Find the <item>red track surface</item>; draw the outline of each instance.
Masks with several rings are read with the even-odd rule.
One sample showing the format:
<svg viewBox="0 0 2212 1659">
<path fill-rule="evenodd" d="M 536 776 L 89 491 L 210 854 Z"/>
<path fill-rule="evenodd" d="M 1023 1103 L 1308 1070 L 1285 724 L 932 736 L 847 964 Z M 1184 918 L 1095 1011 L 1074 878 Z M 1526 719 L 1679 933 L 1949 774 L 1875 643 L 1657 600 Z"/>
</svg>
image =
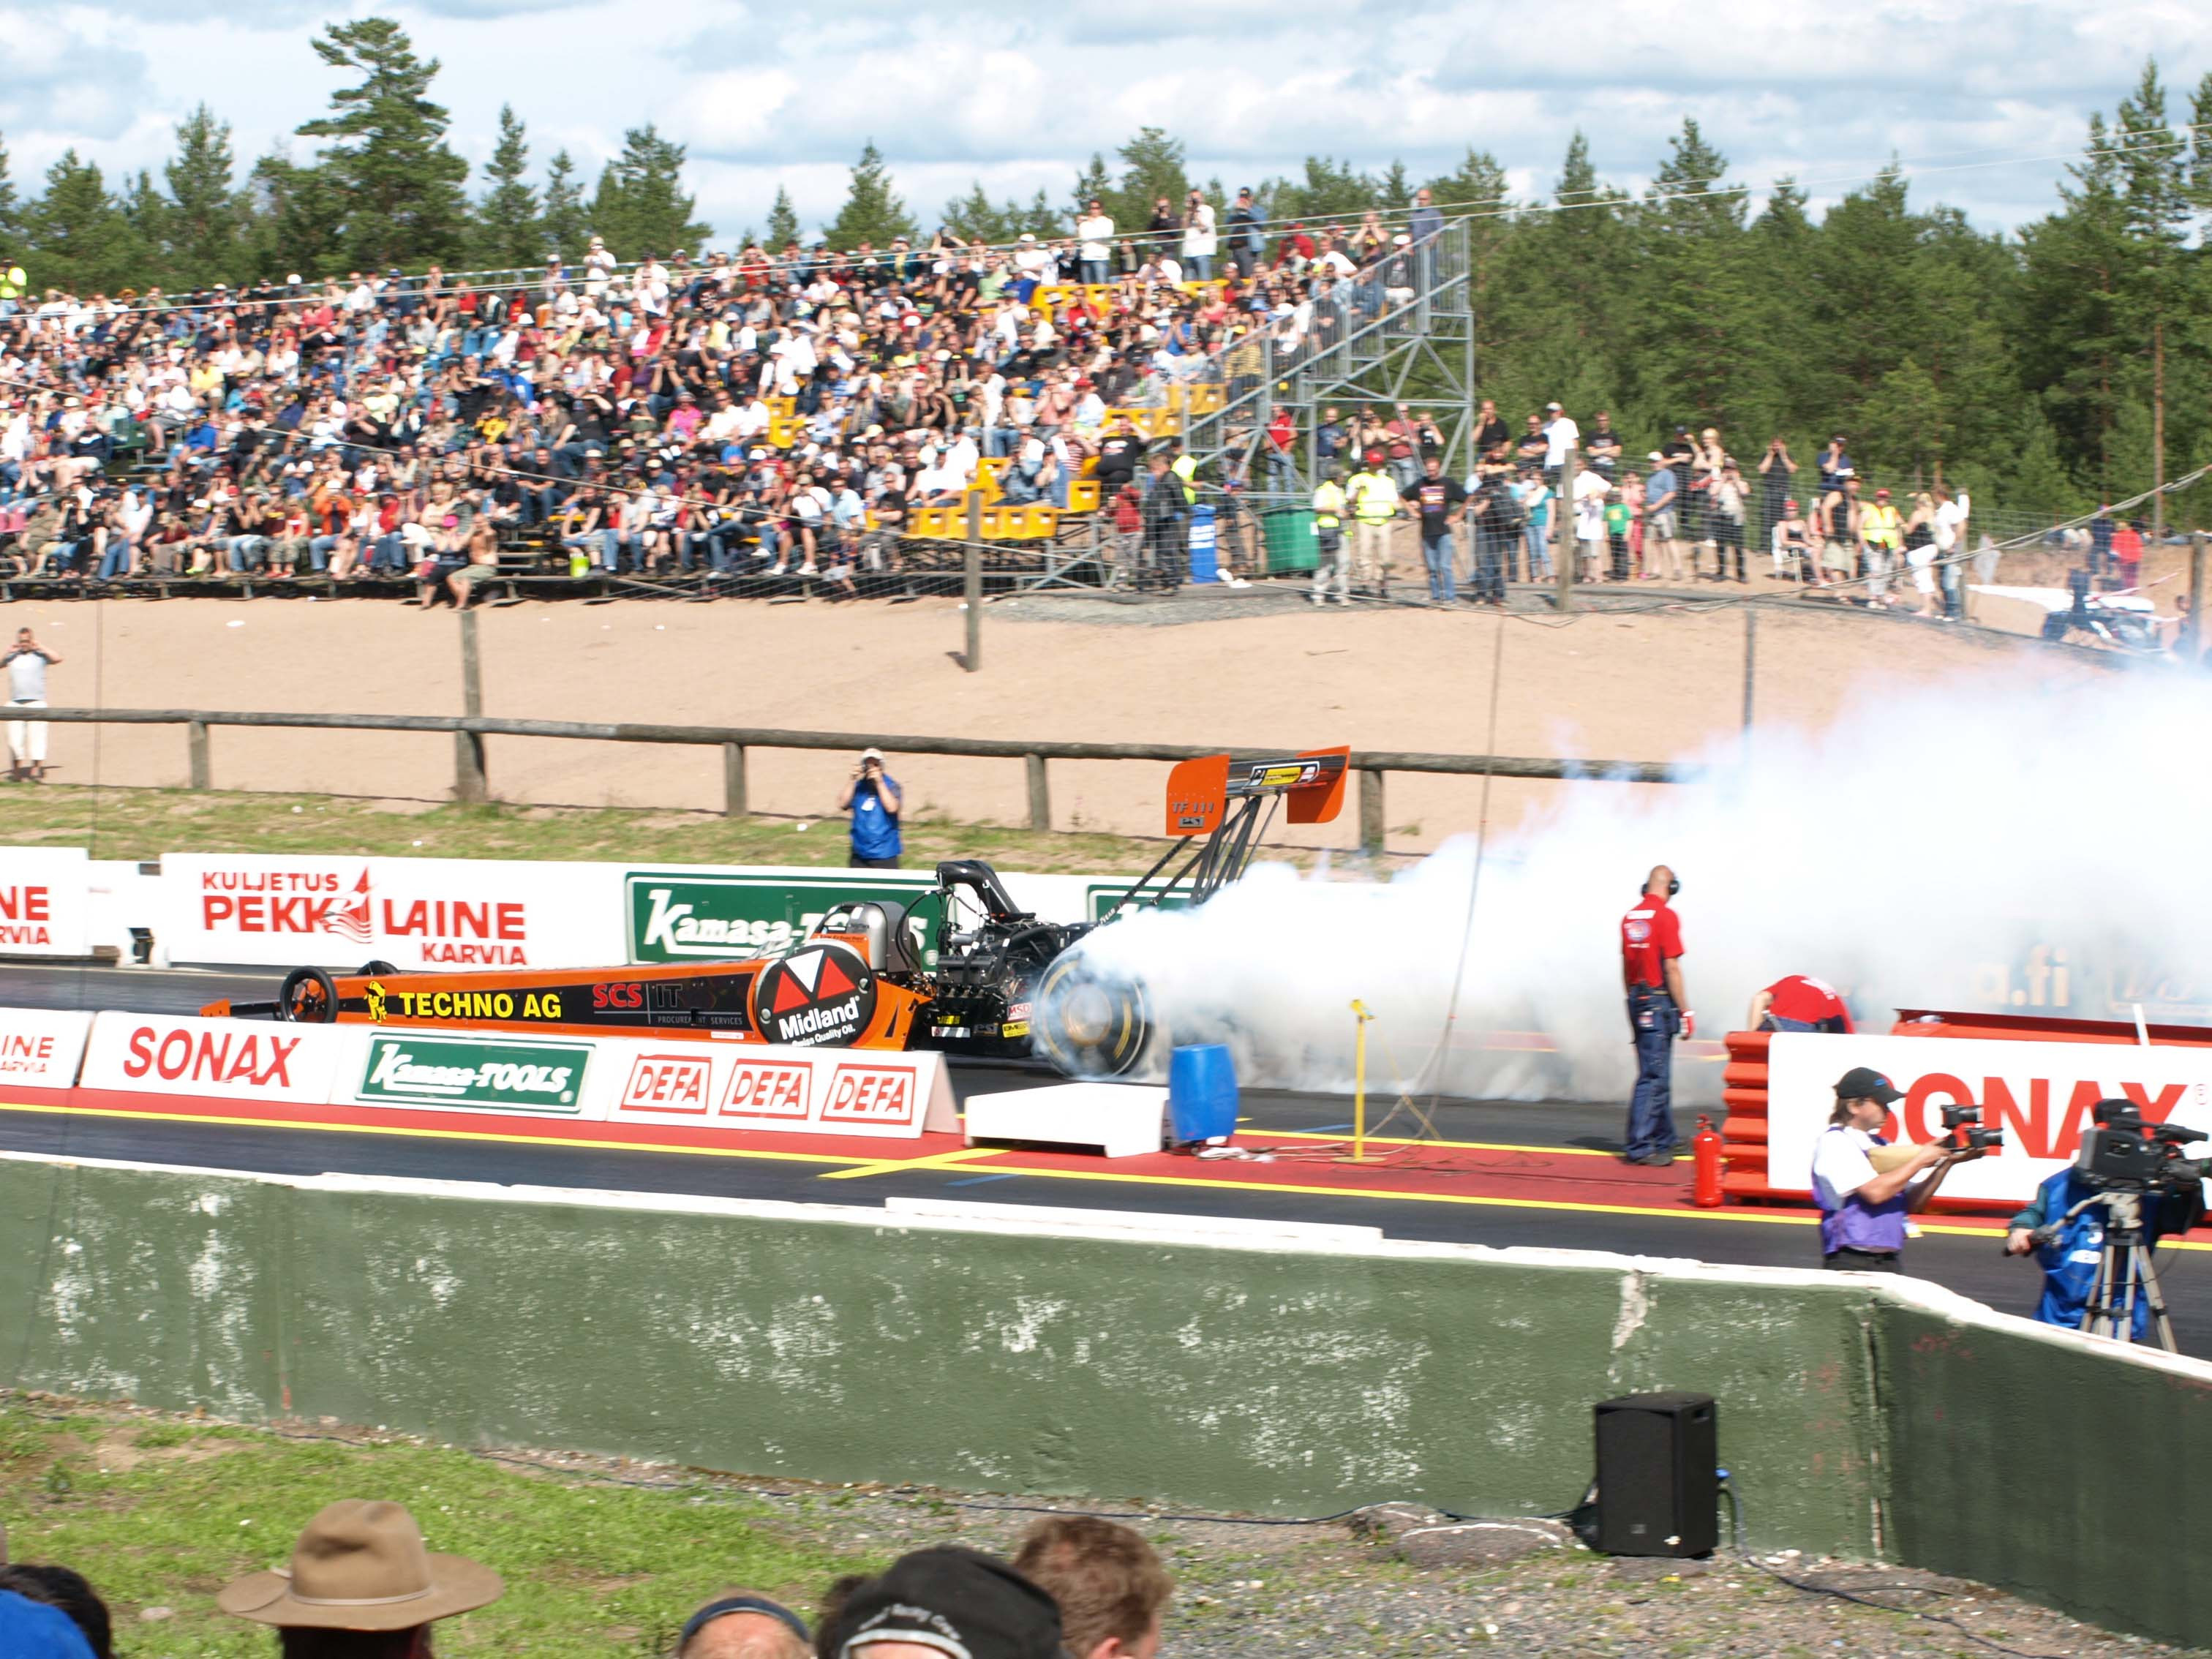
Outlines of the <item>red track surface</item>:
<svg viewBox="0 0 2212 1659">
<path fill-rule="evenodd" d="M 1356 1195 L 1387 1200 L 1709 1218 L 1744 1222 L 1809 1225 L 1810 1210 L 1782 1203 L 1733 1203 L 1716 1212 L 1691 1207 L 1687 1162 L 1668 1170 L 1630 1166 L 1603 1152 L 1481 1143 L 1369 1141 L 1366 1163 L 1353 1163 L 1348 1139 L 1241 1129 L 1235 1142 L 1250 1158 L 1211 1159 L 1165 1152 L 1119 1159 L 1023 1147 L 967 1147 L 957 1135 L 930 1134 L 904 1140 L 541 1118 L 493 1113 L 278 1103 L 100 1091 L 13 1088 L 0 1096 L 0 1109 L 333 1132 L 599 1147 L 819 1164 L 831 1179 L 860 1178 L 920 1164 L 1078 1181 Z M 1995 1231 L 2003 1224 L 1996 1217 L 1946 1217 L 1944 1231 Z"/>
</svg>

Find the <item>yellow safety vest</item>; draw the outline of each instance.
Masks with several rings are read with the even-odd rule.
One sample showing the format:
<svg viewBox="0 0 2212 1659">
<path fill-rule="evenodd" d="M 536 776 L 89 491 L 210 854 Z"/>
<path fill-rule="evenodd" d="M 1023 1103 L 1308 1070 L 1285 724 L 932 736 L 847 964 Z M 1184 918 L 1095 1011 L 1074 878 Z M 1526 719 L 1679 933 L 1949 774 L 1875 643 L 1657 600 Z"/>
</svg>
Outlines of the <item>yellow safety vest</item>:
<svg viewBox="0 0 2212 1659">
<path fill-rule="evenodd" d="M 1869 544 L 1893 547 L 1900 541 L 1901 518 L 1895 507 L 1877 504 L 1862 510 L 1862 538 Z"/>
<path fill-rule="evenodd" d="M 1364 522 L 1373 523 L 1385 522 L 1395 516 L 1399 499 L 1395 482 L 1385 474 L 1364 471 L 1352 478 L 1351 487 L 1357 497 L 1355 507 L 1358 516 Z"/>
<path fill-rule="evenodd" d="M 1321 484 L 1314 492 L 1313 503 L 1316 527 L 1322 529 L 1340 528 L 1346 499 L 1343 487 L 1331 480 Z"/>
<path fill-rule="evenodd" d="M 1198 465 L 1194 458 L 1188 453 L 1183 453 L 1171 464 L 1170 470 L 1181 482 L 1187 505 L 1195 505 L 1197 499 L 1197 492 L 1194 481 Z"/>
</svg>

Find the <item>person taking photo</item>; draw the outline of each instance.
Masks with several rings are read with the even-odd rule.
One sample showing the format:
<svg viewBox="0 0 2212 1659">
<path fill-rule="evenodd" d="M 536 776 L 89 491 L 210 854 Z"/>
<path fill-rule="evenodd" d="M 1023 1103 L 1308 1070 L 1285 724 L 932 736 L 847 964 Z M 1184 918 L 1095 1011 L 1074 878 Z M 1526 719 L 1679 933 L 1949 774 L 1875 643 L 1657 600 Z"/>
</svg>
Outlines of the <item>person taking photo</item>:
<svg viewBox="0 0 2212 1659">
<path fill-rule="evenodd" d="M 838 808 L 850 812 L 850 849 L 848 868 L 899 868 L 902 848 L 898 821 L 903 803 L 901 787 L 887 773 L 883 751 L 873 747 L 866 750 L 840 793 Z"/>
</svg>

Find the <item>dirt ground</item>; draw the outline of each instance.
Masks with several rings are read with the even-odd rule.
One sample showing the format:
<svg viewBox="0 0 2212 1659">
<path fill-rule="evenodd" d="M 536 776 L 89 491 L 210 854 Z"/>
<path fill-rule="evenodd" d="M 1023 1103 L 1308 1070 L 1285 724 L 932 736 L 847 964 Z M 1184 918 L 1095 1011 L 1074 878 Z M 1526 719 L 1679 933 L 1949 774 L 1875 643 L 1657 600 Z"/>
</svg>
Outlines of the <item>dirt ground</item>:
<svg viewBox="0 0 2212 1659">
<path fill-rule="evenodd" d="M 1019 823 L 1027 811 L 1019 763 L 896 756 L 900 735 L 939 734 L 1297 748 L 1347 742 L 1356 749 L 1480 753 L 1491 747 L 1492 657 L 1503 650 L 1493 749 L 1503 755 L 1640 760 L 1683 757 L 1741 730 L 1747 624 L 1742 609 L 1512 615 L 1393 607 L 1316 611 L 1286 594 L 1273 603 L 1182 601 L 1130 609 L 1081 599 L 1026 599 L 986 611 L 982 672 L 967 674 L 954 658 L 965 623 L 957 602 L 531 604 L 480 612 L 485 714 L 556 720 L 647 721 L 863 732 L 890 749 L 913 813 Z M 384 603 L 260 599 L 20 604 L 13 613 L 65 659 L 52 677 L 57 705 L 431 714 L 462 710 L 458 618 Z M 1862 677 L 1921 679 L 1978 670 L 2037 648 L 1975 632 L 1853 613 L 1783 614 L 1759 612 L 1752 696 L 1759 723 L 1821 724 Z M 442 735 L 216 730 L 211 736 L 213 782 L 221 787 L 446 799 L 453 787 L 453 743 Z M 718 750 L 545 739 L 493 738 L 488 762 L 494 793 L 516 802 L 718 809 L 722 797 Z M 52 735 L 56 778 L 67 782 L 179 786 L 186 781 L 186 738 L 180 726 L 58 726 Z M 1055 762 L 1050 771 L 1054 826 L 1159 834 L 1164 765 Z M 1480 780 L 1393 775 L 1386 813 L 1393 851 L 1425 848 L 1476 820 Z M 838 754 L 754 750 L 750 759 L 753 810 L 799 816 L 830 812 L 849 760 Z M 1492 823 L 1509 824 L 1547 789 L 1648 786 L 1496 784 Z M 1356 811 L 1295 835 L 1318 847 L 1356 845 Z M 2049 672 L 2063 679 L 2104 671 L 2048 653 Z"/>
</svg>

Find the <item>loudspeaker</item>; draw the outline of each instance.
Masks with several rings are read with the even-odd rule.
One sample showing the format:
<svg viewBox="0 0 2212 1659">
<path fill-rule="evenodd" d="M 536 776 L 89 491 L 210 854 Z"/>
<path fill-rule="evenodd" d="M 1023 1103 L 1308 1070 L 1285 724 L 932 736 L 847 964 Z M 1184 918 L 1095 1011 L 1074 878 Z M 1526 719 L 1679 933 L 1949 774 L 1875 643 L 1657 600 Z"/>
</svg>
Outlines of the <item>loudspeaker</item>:
<svg viewBox="0 0 2212 1659">
<path fill-rule="evenodd" d="M 1668 1392 L 1628 1395 L 1598 1403 L 1595 1408 L 1597 1521 L 1595 1548 L 1605 1553 L 1626 1556 L 1695 1557 L 1711 1553 L 1717 1545 L 1718 1475 L 1716 1401 L 1707 1395 Z"/>
</svg>

